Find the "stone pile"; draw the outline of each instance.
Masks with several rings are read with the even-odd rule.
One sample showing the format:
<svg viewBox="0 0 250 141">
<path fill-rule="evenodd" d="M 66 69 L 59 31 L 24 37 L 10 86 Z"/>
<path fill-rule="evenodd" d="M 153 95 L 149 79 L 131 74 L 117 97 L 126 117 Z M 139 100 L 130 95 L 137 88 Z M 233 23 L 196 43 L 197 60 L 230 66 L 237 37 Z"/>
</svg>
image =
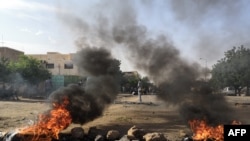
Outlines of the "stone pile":
<svg viewBox="0 0 250 141">
<path fill-rule="evenodd" d="M 60 133 L 59 135 L 59 139 L 52 139 L 49 141 L 170 141 L 163 135 L 165 134 L 155 132 L 151 133 L 146 132 L 145 130 L 137 127 L 138 126 L 132 126 L 127 132 L 127 134 L 123 135 L 117 130 L 113 130 L 105 131 L 101 129 L 94 127 L 89 128 L 88 132 L 86 133 L 85 133 L 83 128 L 79 127 L 72 128 L 70 133 Z M 0 134 L 0 141 L 26 141 L 25 138 L 21 137 L 17 134 L 11 138 L 8 137 L 11 136 L 11 133 L 7 133 L 5 134 Z M 44 137 L 42 140 L 44 141 Z M 36 140 L 39 141 L 41 140 Z"/>
<path fill-rule="evenodd" d="M 94 141 L 168 141 L 168 139 L 163 135 L 165 134 L 155 132 L 151 133 L 146 132 L 145 130 L 137 127 L 138 126 L 132 126 L 127 132 L 127 134 L 123 135 L 117 130 L 109 130 L 105 135 L 105 132 L 100 129 L 98 129 L 94 127 L 90 128 L 88 134 L 85 136 L 87 136 L 89 140 Z"/>
</svg>

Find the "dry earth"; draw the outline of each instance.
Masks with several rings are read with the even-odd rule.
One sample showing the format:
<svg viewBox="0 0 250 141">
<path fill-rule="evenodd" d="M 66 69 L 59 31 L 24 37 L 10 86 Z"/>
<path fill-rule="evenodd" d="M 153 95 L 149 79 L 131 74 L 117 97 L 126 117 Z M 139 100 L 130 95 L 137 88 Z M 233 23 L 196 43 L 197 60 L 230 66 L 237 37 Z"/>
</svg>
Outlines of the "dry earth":
<svg viewBox="0 0 250 141">
<path fill-rule="evenodd" d="M 169 105 L 158 99 L 157 99 L 156 95 L 143 95 L 143 104 L 137 104 L 137 96 L 133 96 L 124 94 L 119 94 L 115 102 L 108 107 L 104 112 L 103 116 L 93 121 L 83 125 L 72 124 L 63 132 L 67 132 L 74 127 L 82 126 L 86 132 L 90 127 L 95 126 L 102 129 L 106 130 L 113 129 L 119 130 L 122 134 L 126 134 L 127 130 L 134 125 L 149 131 L 154 131 L 163 133 L 172 141 L 180 141 L 182 138 L 182 133 L 191 133 L 186 123 L 183 122 L 177 110 L 177 107 Z M 41 100 L 22 99 L 19 101 L 0 101 L 0 132 L 7 132 L 13 130 L 17 128 L 24 127 L 34 123 L 36 120 L 38 115 L 49 109 L 47 101 Z M 250 105 L 235 105 L 235 103 L 250 103 L 250 97 L 236 97 L 232 96 L 226 98 L 229 103 L 237 112 L 237 113 L 241 118 L 243 123 L 250 124 Z"/>
</svg>

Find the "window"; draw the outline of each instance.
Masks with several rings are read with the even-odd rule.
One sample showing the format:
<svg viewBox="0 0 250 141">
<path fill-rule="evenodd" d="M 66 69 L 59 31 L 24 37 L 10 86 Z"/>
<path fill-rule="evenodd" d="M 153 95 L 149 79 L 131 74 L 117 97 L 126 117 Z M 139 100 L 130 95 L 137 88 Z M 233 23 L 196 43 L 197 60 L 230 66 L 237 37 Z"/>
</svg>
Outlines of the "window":
<svg viewBox="0 0 250 141">
<path fill-rule="evenodd" d="M 68 64 L 64 64 L 64 69 L 73 69 L 73 64 L 71 63 L 66 63 Z"/>
<path fill-rule="evenodd" d="M 53 63 L 49 63 L 45 66 L 49 69 L 53 69 L 54 68 L 54 64 Z"/>
</svg>

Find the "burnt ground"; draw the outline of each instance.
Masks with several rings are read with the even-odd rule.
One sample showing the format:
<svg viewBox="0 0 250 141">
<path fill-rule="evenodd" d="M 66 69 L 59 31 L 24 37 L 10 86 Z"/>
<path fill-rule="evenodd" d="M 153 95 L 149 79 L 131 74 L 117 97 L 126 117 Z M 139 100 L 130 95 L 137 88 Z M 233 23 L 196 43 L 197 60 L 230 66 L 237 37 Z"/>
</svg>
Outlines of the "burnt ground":
<svg viewBox="0 0 250 141">
<path fill-rule="evenodd" d="M 165 134 L 169 139 L 173 141 L 177 140 L 181 140 L 183 133 L 191 134 L 191 133 L 186 123 L 183 122 L 177 110 L 176 106 L 166 104 L 160 100 L 154 95 L 142 95 L 143 104 L 137 104 L 137 96 L 133 96 L 128 94 L 120 94 L 117 98 L 115 102 L 108 107 L 104 112 L 103 116 L 93 121 L 83 125 L 73 124 L 62 132 L 69 132 L 72 128 L 82 126 L 86 132 L 89 128 L 94 126 L 101 129 L 105 130 L 114 129 L 119 130 L 122 134 L 126 134 L 128 129 L 135 125 L 146 130 L 153 132 L 160 132 Z M 48 104 L 45 100 L 41 100 L 27 99 L 22 98 L 18 101 L 0 101 L 0 132 L 8 132 L 17 128 L 28 126 L 32 124 L 36 121 L 38 115 L 42 113 L 48 109 Z M 243 124 L 250 124 L 250 105 L 246 104 L 250 102 L 250 97 L 242 97 L 230 96 L 226 98 L 230 105 L 235 109 L 237 114 L 242 120 Z M 241 105 L 243 102 L 245 105 Z"/>
</svg>

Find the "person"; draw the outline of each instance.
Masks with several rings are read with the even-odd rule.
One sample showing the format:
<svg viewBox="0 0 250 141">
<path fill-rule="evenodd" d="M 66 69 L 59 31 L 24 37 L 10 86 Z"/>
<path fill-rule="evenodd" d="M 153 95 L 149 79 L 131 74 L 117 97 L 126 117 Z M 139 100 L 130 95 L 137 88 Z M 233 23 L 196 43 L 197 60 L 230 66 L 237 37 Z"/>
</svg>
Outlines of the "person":
<svg viewBox="0 0 250 141">
<path fill-rule="evenodd" d="M 152 94 L 152 88 L 153 87 L 149 86 L 148 91 L 149 94 Z"/>
<path fill-rule="evenodd" d="M 45 81 L 45 90 L 46 98 L 47 98 L 52 90 L 52 84 L 51 77 L 50 77 L 46 80 Z"/>
<path fill-rule="evenodd" d="M 126 91 L 126 90 L 125 86 L 122 86 L 122 93 L 125 93 Z"/>
<path fill-rule="evenodd" d="M 14 100 L 19 100 L 18 96 L 17 95 L 17 90 L 14 84 L 11 83 L 7 85 L 7 88 L 5 85 L 3 89 L 4 89 L 3 94 L 7 97 L 5 98 L 10 98 Z"/>
<path fill-rule="evenodd" d="M 138 82 L 138 86 L 137 84 L 138 88 L 138 100 L 140 104 L 142 101 L 141 95 L 142 93 L 142 83 L 140 79 Z"/>
<path fill-rule="evenodd" d="M 20 100 L 17 94 L 18 92 L 18 90 L 19 84 L 16 82 L 15 81 L 13 85 L 12 83 L 12 90 L 13 98 L 16 100 Z"/>
<path fill-rule="evenodd" d="M 83 83 L 82 78 L 78 83 L 79 86 L 83 86 Z"/>
</svg>

